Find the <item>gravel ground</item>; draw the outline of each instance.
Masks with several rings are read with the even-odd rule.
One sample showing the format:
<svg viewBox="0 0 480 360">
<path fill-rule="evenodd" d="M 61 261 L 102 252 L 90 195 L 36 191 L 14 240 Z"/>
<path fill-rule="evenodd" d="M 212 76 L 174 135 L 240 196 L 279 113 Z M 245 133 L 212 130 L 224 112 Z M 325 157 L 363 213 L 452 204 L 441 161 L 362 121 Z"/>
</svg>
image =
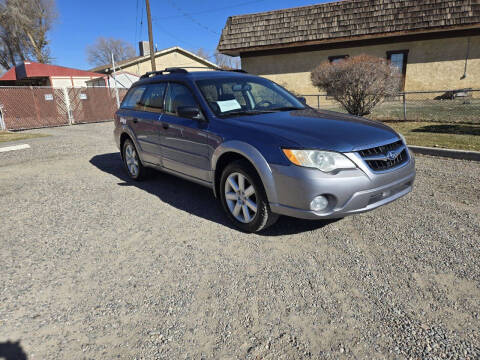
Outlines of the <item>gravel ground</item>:
<svg viewBox="0 0 480 360">
<path fill-rule="evenodd" d="M 31 149 L 0 154 L 0 356 L 25 353 L 28 359 L 167 359 L 232 358 L 263 359 L 372 358 L 479 359 L 480 351 L 480 163 L 418 156 L 416 189 L 410 195 L 374 211 L 333 222 L 314 222 L 284 218 L 260 235 L 242 234 L 229 226 L 209 189 L 160 173 L 144 183 L 127 182 L 112 136 L 112 123 L 37 130 L 53 136 L 18 142 L 31 144 Z"/>
</svg>

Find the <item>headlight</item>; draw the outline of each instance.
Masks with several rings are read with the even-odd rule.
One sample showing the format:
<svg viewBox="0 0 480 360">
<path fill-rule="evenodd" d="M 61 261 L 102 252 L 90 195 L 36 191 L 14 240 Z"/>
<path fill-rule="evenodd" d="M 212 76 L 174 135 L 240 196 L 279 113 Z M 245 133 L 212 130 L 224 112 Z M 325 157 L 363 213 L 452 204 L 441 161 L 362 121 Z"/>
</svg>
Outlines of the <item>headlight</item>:
<svg viewBox="0 0 480 360">
<path fill-rule="evenodd" d="M 355 164 L 345 156 L 337 152 L 310 150 L 282 149 L 287 158 L 294 164 L 305 167 L 316 168 L 324 172 L 329 172 L 340 169 L 345 169 L 356 168 Z"/>
</svg>

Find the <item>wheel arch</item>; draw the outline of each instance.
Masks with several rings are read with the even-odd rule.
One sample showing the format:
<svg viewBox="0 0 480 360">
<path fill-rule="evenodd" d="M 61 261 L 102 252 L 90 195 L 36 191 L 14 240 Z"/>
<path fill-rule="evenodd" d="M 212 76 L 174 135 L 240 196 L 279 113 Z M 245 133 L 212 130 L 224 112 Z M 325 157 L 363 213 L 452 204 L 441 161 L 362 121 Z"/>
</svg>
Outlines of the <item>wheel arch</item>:
<svg viewBox="0 0 480 360">
<path fill-rule="evenodd" d="M 126 140 L 129 139 L 132 141 L 133 141 L 131 137 L 128 133 L 124 132 L 122 132 L 122 134 L 120 136 L 120 153 L 123 160 L 123 147 Z"/>
<path fill-rule="evenodd" d="M 119 146 L 120 144 L 120 153 L 123 160 L 123 145 L 126 140 L 129 139 L 132 141 L 138 153 L 139 158 L 142 163 L 143 164 L 144 164 L 142 151 L 141 152 L 141 148 L 138 143 L 136 137 L 133 132 L 129 127 L 124 126 L 120 135 Z"/>
<path fill-rule="evenodd" d="M 227 141 L 217 148 L 212 155 L 212 170 L 214 175 L 213 184 L 214 195 L 217 197 L 219 192 L 219 187 L 221 175 L 224 168 L 233 161 L 243 159 L 249 162 L 254 169 L 255 169 L 261 180 L 267 196 L 269 203 L 277 203 L 277 197 L 275 184 L 271 168 L 266 160 L 260 152 L 256 148 L 249 144 L 238 141 Z"/>
</svg>

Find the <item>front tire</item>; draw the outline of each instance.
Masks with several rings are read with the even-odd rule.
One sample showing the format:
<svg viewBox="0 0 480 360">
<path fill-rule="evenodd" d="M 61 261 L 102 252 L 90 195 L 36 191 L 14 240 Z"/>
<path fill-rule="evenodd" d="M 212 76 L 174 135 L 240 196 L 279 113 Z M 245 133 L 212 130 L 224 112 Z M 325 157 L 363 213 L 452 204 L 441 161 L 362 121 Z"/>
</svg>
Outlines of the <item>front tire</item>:
<svg viewBox="0 0 480 360">
<path fill-rule="evenodd" d="M 145 178 L 146 172 L 147 169 L 143 166 L 140 160 L 137 149 L 131 140 L 129 139 L 124 141 L 122 152 L 124 165 L 128 174 L 130 178 L 134 180 L 139 181 Z"/>
<path fill-rule="evenodd" d="M 223 171 L 220 182 L 220 199 L 223 208 L 231 222 L 238 228 L 243 231 L 248 233 L 257 232 L 274 224 L 278 218 L 278 215 L 271 212 L 262 182 L 257 173 L 247 161 L 239 160 L 228 165 Z"/>
</svg>

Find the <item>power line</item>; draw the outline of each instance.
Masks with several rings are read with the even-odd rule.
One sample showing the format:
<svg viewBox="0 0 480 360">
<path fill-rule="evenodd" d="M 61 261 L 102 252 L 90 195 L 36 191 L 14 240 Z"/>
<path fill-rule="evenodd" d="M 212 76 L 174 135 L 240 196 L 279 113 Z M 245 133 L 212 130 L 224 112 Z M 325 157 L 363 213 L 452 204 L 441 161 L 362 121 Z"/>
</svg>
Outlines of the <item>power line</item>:
<svg viewBox="0 0 480 360">
<path fill-rule="evenodd" d="M 186 45 L 190 47 L 195 48 L 197 47 L 197 45 L 184 40 L 171 33 L 157 23 L 156 22 L 156 27 L 161 28 L 159 29 L 164 33 L 177 41 Z M 214 54 L 208 56 L 208 59 L 215 59 L 215 55 Z M 211 51 L 215 52 L 216 49 L 205 48 L 205 50 Z"/>
<path fill-rule="evenodd" d="M 179 38 L 175 35 L 164 29 L 164 28 L 154 21 L 156 23 L 156 27 L 159 27 L 161 31 L 169 36 L 174 39 L 189 46 L 191 46 L 195 47 L 197 45 L 193 45 L 193 43 L 191 43 L 182 39 Z"/>
<path fill-rule="evenodd" d="M 168 1 L 172 7 L 173 7 L 184 16 L 188 18 L 194 23 L 198 26 L 216 35 L 221 35 L 216 31 L 211 29 L 207 26 L 199 22 L 187 13 L 186 13 L 180 8 L 171 0 L 168 0 Z"/>
<path fill-rule="evenodd" d="M 140 35 L 139 35 L 142 40 L 143 40 L 143 21 L 144 11 L 144 7 L 145 3 L 142 1 L 143 5 L 142 3 L 142 9 L 140 25 Z"/>
<path fill-rule="evenodd" d="M 138 27 L 138 20 L 139 4 L 139 0 L 137 0 L 136 5 L 136 12 L 135 29 L 135 35 L 134 39 L 135 43 L 137 43 Z"/>
<path fill-rule="evenodd" d="M 192 15 L 196 15 L 214 12 L 217 12 L 230 9 L 233 8 L 240 7 L 254 3 L 257 3 L 262 2 L 267 0 L 256 0 L 254 1 L 249 1 L 230 6 L 213 8 L 208 10 L 204 10 L 192 13 L 187 13 L 180 15 L 176 16 L 172 16 L 155 18 L 155 20 L 163 20 L 172 19 L 191 16 Z"/>
</svg>

